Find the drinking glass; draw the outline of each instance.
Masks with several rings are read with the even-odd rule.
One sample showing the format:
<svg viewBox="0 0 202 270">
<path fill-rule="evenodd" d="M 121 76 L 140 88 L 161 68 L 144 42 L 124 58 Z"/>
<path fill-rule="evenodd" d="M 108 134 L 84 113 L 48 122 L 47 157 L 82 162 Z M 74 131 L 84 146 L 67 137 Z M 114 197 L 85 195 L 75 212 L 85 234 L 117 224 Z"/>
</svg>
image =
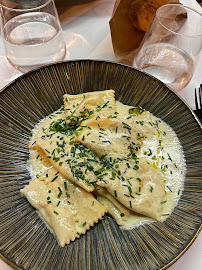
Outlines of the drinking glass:
<svg viewBox="0 0 202 270">
<path fill-rule="evenodd" d="M 60 23 L 54 1 L 52 0 L 15 0 L 13 1 L 1 0 L 0 8 L 1 16 L 1 27 L 6 57 L 10 64 L 22 72 L 26 72 L 41 65 L 61 61 L 65 58 L 66 52 L 66 48 L 62 32 Z"/>
<path fill-rule="evenodd" d="M 202 14 L 195 10 L 180 4 L 167 4 L 158 9 L 154 18 L 141 43 L 134 61 L 134 66 L 156 77 L 165 83 L 177 92 L 181 91 L 189 82 L 193 75 L 202 46 Z"/>
</svg>

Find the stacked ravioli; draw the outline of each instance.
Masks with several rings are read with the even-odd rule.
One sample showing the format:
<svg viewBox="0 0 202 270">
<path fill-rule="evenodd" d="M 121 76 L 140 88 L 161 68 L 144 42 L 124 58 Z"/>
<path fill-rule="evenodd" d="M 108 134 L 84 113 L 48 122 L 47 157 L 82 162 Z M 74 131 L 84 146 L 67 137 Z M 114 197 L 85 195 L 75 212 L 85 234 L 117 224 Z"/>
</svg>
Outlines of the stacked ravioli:
<svg viewBox="0 0 202 270">
<path fill-rule="evenodd" d="M 132 215 L 142 215 L 158 221 L 163 221 L 166 217 L 163 201 L 165 196 L 165 181 L 162 171 L 145 157 L 138 157 L 145 140 L 158 140 L 161 135 L 151 120 L 150 113 L 139 108 L 131 108 L 125 116 L 118 113 L 113 90 L 91 92 L 77 95 L 64 94 L 64 105 L 61 109 L 44 119 L 35 129 L 30 145 L 30 157 L 34 162 L 36 167 L 40 168 L 39 172 L 21 192 L 38 211 L 40 215 L 53 232 L 62 247 L 84 234 L 92 226 L 107 213 L 113 216 L 119 225 L 123 225 L 124 221 Z"/>
</svg>

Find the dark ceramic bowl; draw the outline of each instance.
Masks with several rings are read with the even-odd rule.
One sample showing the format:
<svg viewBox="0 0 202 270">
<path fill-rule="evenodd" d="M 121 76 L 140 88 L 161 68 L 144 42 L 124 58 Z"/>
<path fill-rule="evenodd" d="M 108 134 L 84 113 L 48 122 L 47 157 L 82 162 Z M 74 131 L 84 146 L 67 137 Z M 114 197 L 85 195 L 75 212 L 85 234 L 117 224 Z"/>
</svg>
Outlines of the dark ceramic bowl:
<svg viewBox="0 0 202 270">
<path fill-rule="evenodd" d="M 69 269 L 73 270 L 100 269 L 128 270 L 135 269 L 165 269 L 177 260 L 187 249 L 198 235 L 201 228 L 202 188 L 202 137 L 201 126 L 190 108 L 170 89 L 160 81 L 140 71 L 130 67 L 109 62 L 88 60 L 79 60 L 60 63 L 43 67 L 37 70 L 28 73 L 15 80 L 0 93 L 0 249 L 1 257 L 15 269 L 46 270 Z M 180 200 L 170 217 L 163 223 L 154 222 L 131 230 L 121 230 L 112 218 L 105 217 L 85 234 L 64 248 L 60 247 L 54 237 L 49 231 L 39 217 L 36 211 L 20 193 L 20 189 L 24 187 L 30 180 L 30 176 L 27 170 L 26 165 L 29 155 L 28 145 L 29 141 L 29 135 L 34 126 L 43 118 L 63 105 L 62 98 L 64 93 L 74 94 L 101 89 L 114 89 L 116 93 L 116 99 L 126 104 L 143 107 L 162 119 L 170 125 L 176 132 L 185 152 L 187 171 L 184 190 Z"/>
</svg>

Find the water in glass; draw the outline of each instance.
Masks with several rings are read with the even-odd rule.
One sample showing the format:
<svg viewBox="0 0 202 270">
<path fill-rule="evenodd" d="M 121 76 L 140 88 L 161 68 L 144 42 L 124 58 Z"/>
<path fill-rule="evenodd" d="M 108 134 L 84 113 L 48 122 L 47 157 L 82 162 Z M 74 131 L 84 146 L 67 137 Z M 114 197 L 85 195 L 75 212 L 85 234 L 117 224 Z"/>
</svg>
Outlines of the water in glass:
<svg viewBox="0 0 202 270">
<path fill-rule="evenodd" d="M 50 14 L 43 12 L 32 12 L 32 13 L 20 15 L 15 17 L 6 23 L 3 30 L 4 32 L 4 36 L 5 50 L 8 61 L 16 68 L 23 72 L 25 72 L 31 69 L 41 66 L 41 65 L 60 61 L 64 59 L 66 53 L 66 49 L 62 33 L 58 26 L 57 22 L 55 17 Z"/>
<path fill-rule="evenodd" d="M 190 55 L 189 55 L 184 51 L 170 44 L 166 43 L 162 43 L 158 44 L 152 44 L 144 47 L 136 59 L 136 64 L 139 68 L 152 75 L 156 77 L 177 91 L 182 88 L 186 86 L 190 80 L 193 74 L 194 70 L 194 62 Z"/>
</svg>

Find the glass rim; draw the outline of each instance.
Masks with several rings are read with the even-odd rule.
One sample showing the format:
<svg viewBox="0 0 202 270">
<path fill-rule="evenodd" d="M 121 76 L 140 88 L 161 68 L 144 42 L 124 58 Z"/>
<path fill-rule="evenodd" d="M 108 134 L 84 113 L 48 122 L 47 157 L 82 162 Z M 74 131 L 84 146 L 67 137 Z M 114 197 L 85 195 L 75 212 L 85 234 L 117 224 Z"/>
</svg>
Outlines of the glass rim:
<svg viewBox="0 0 202 270">
<path fill-rule="evenodd" d="M 24 8 L 26 9 L 21 8 L 17 9 L 19 8 L 12 8 L 4 5 L 0 3 L 0 7 L 4 8 L 5 9 L 10 11 L 21 12 L 26 12 L 38 10 L 40 8 L 42 8 L 49 4 L 51 2 L 55 2 L 52 0 L 47 0 L 45 3 L 35 7 L 31 8 Z"/>
<path fill-rule="evenodd" d="M 185 35 L 178 33 L 173 30 L 170 29 L 164 25 L 161 21 L 159 17 L 159 13 L 161 10 L 162 9 L 169 6 L 178 7 L 182 7 L 188 10 L 190 10 L 198 14 L 202 19 L 202 13 L 201 13 L 198 11 L 190 7 L 182 5 L 183 4 L 168 4 L 164 5 L 158 8 L 156 12 L 156 16 L 155 16 L 157 19 L 159 23 L 163 28 L 172 33 L 179 36 L 190 37 L 188 38 L 192 37 L 190 38 L 202 37 L 202 32 L 201 34 L 189 35 Z"/>
</svg>

